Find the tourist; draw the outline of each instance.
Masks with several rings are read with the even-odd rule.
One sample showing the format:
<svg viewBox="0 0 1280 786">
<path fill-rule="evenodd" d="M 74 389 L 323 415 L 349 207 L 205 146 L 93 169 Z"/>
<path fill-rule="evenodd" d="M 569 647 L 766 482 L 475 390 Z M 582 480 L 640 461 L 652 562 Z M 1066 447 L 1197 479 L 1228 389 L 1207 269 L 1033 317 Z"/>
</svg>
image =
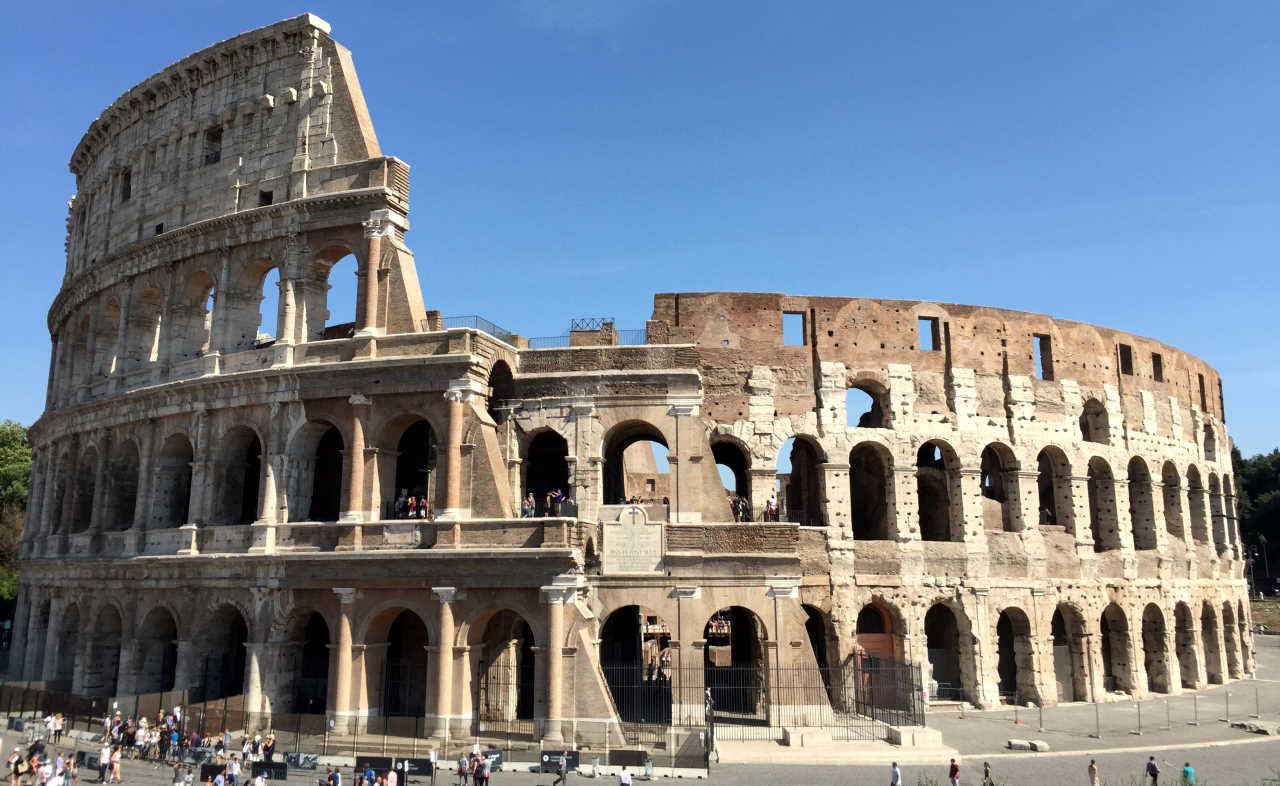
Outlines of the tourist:
<svg viewBox="0 0 1280 786">
<path fill-rule="evenodd" d="M 889 786 L 902 786 L 903 782 L 902 779 L 902 775 L 897 762 L 893 762 L 891 765 L 890 779 Z"/>
<path fill-rule="evenodd" d="M 1096 763 L 1096 760 L 1091 760 L 1088 766 L 1087 771 L 1090 786 L 1100 786 L 1100 780 L 1099 769 Z"/>
<path fill-rule="evenodd" d="M 522 501 L 521 508 L 521 518 L 527 518 L 535 517 L 536 503 L 533 492 L 528 492 Z"/>
<path fill-rule="evenodd" d="M 632 775 L 628 770 L 626 765 L 624 765 L 619 773 L 618 778 L 619 786 L 632 786 Z"/>
<path fill-rule="evenodd" d="M 111 762 L 111 748 L 105 740 L 99 750 L 99 774 L 98 783 L 106 783 Z"/>
<path fill-rule="evenodd" d="M 274 734 L 268 734 L 262 748 L 262 753 L 263 761 L 267 763 L 273 763 L 276 744 L 276 739 Z"/>
<path fill-rule="evenodd" d="M 416 495 L 410 495 L 407 500 L 408 518 L 413 519 L 418 517 L 418 501 Z"/>
<path fill-rule="evenodd" d="M 53 726 L 53 744 L 60 744 L 64 731 L 66 717 L 61 713 L 57 713 L 54 715 Z"/>
<path fill-rule="evenodd" d="M 558 786 L 566 782 L 567 772 L 567 760 L 564 754 L 560 754 L 557 760 L 556 768 L 557 776 L 555 780 L 553 781 L 552 786 Z"/>
<path fill-rule="evenodd" d="M 122 756 L 121 747 L 117 745 L 113 747 L 110 756 L 110 782 L 115 783 L 121 783 L 121 764 Z"/>
<path fill-rule="evenodd" d="M 465 755 L 460 755 L 457 765 L 457 770 L 456 772 L 458 780 L 456 786 L 466 786 L 468 775 L 468 761 Z"/>
<path fill-rule="evenodd" d="M 995 786 L 989 762 L 984 762 L 983 767 L 983 775 L 982 786 Z"/>
<path fill-rule="evenodd" d="M 1186 762 L 1182 771 L 1182 778 L 1183 786 L 1196 786 L 1197 781 L 1195 771 L 1192 767 L 1189 762 Z"/>
<path fill-rule="evenodd" d="M 950 762 L 948 777 L 948 782 L 950 786 L 959 786 L 960 782 L 959 775 L 960 769 L 958 764 L 953 757 Z"/>
<path fill-rule="evenodd" d="M 1145 773 L 1150 779 L 1151 786 L 1158 786 L 1158 777 L 1160 771 L 1154 756 L 1150 756 L 1145 768 Z"/>
</svg>

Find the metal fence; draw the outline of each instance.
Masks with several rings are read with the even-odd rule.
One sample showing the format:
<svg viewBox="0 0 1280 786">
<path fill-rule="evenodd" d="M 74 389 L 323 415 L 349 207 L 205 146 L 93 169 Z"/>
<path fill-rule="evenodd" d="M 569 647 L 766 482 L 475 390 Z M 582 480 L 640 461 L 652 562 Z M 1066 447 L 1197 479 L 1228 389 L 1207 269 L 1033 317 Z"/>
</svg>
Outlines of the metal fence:
<svg viewBox="0 0 1280 786">
<path fill-rule="evenodd" d="M 514 334 L 486 319 L 477 315 L 466 315 L 464 316 L 443 317 L 442 322 L 444 329 L 465 328 L 479 330 L 510 344 L 514 344 Z"/>
</svg>

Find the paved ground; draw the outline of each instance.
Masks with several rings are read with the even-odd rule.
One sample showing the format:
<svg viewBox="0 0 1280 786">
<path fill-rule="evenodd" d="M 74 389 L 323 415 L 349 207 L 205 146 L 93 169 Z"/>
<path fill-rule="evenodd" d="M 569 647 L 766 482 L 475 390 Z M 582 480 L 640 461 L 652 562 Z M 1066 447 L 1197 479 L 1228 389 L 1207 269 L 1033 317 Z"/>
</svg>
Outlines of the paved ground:
<svg viewBox="0 0 1280 786">
<path fill-rule="evenodd" d="M 1097 759 L 1106 784 L 1139 784 L 1147 756 L 1155 755 L 1165 775 L 1161 783 L 1180 783 L 1176 776 L 1184 761 L 1190 761 L 1200 774 L 1199 786 L 1261 786 L 1264 778 L 1280 778 L 1280 737 L 1264 737 L 1229 728 L 1224 720 L 1229 692 L 1231 718 L 1246 718 L 1260 708 L 1264 720 L 1280 721 L 1280 636 L 1258 637 L 1258 679 L 1204 690 L 1198 700 L 1180 696 L 1167 701 L 1156 698 L 1142 703 L 1142 736 L 1137 736 L 1138 709 L 1133 702 L 1100 706 L 1101 739 L 1090 738 L 1096 725 L 1094 705 L 1071 705 L 1045 710 L 1043 732 L 1038 731 L 1039 715 L 1020 711 L 1015 725 L 1013 712 L 951 713 L 930 715 L 930 724 L 943 731 L 945 745 L 960 752 L 963 784 L 979 784 L 983 760 L 991 762 L 997 784 L 1044 786 L 1088 783 L 1085 770 L 1091 757 Z M 837 743 L 812 749 L 788 749 L 768 743 L 750 743 L 745 750 L 756 763 L 714 765 L 709 780 L 722 786 L 771 786 L 775 784 L 816 783 L 887 784 L 889 759 L 903 758 L 903 766 L 905 786 L 945 782 L 947 750 L 922 751 L 914 755 L 877 745 Z M 125 762 L 125 783 L 141 786 L 161 786 L 169 782 L 169 772 L 146 763 Z M 524 772 L 503 772 L 494 776 L 493 786 L 551 784 L 552 777 Z M 1009 737 L 1044 739 L 1054 748 L 1050 753 L 1012 753 L 1003 748 Z M 291 786 L 314 786 L 317 773 L 294 771 L 288 781 Z M 3 740 L 7 751 L 17 742 L 17 736 L 7 732 Z M 858 764 L 827 764 L 828 754 Z M 440 775 L 435 784 L 446 786 L 454 780 Z M 1200 726 L 1188 725 L 1198 709 Z M 588 779 L 574 776 L 569 782 L 587 783 Z"/>
</svg>

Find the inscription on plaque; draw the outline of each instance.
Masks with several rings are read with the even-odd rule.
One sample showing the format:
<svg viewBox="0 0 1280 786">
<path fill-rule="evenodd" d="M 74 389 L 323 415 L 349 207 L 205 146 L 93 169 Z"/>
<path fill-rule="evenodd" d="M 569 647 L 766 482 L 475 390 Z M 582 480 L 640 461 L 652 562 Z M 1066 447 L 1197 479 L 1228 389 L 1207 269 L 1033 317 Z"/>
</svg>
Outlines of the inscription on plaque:
<svg viewBox="0 0 1280 786">
<path fill-rule="evenodd" d="M 628 506 L 622 510 L 617 521 L 604 523 L 603 573 L 607 575 L 630 574 L 653 574 L 662 572 L 664 527 L 662 522 L 650 522 L 643 508 L 636 506 Z"/>
</svg>

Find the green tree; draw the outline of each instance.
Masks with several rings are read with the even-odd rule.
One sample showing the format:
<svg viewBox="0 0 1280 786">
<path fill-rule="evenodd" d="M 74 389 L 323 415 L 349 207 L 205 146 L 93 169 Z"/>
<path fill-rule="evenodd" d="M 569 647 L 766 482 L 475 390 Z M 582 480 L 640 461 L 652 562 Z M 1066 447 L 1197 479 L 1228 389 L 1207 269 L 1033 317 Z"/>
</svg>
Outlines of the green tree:
<svg viewBox="0 0 1280 786">
<path fill-rule="evenodd" d="M 1280 572 L 1280 564 L 1276 561 L 1280 554 L 1280 470 L 1280 449 L 1246 459 L 1233 447 L 1232 460 L 1236 476 L 1238 516 L 1242 538 L 1251 553 L 1256 549 L 1257 555 L 1254 567 L 1256 577 L 1262 578 L 1268 566 L 1273 577 Z M 1269 580 L 1266 586 L 1273 586 Z"/>
<path fill-rule="evenodd" d="M 32 466 L 32 455 L 26 428 L 17 422 L 6 419 L 0 423 L 0 598 L 12 599 L 16 593 L 17 583 L 17 558 L 29 492 Z"/>
</svg>

